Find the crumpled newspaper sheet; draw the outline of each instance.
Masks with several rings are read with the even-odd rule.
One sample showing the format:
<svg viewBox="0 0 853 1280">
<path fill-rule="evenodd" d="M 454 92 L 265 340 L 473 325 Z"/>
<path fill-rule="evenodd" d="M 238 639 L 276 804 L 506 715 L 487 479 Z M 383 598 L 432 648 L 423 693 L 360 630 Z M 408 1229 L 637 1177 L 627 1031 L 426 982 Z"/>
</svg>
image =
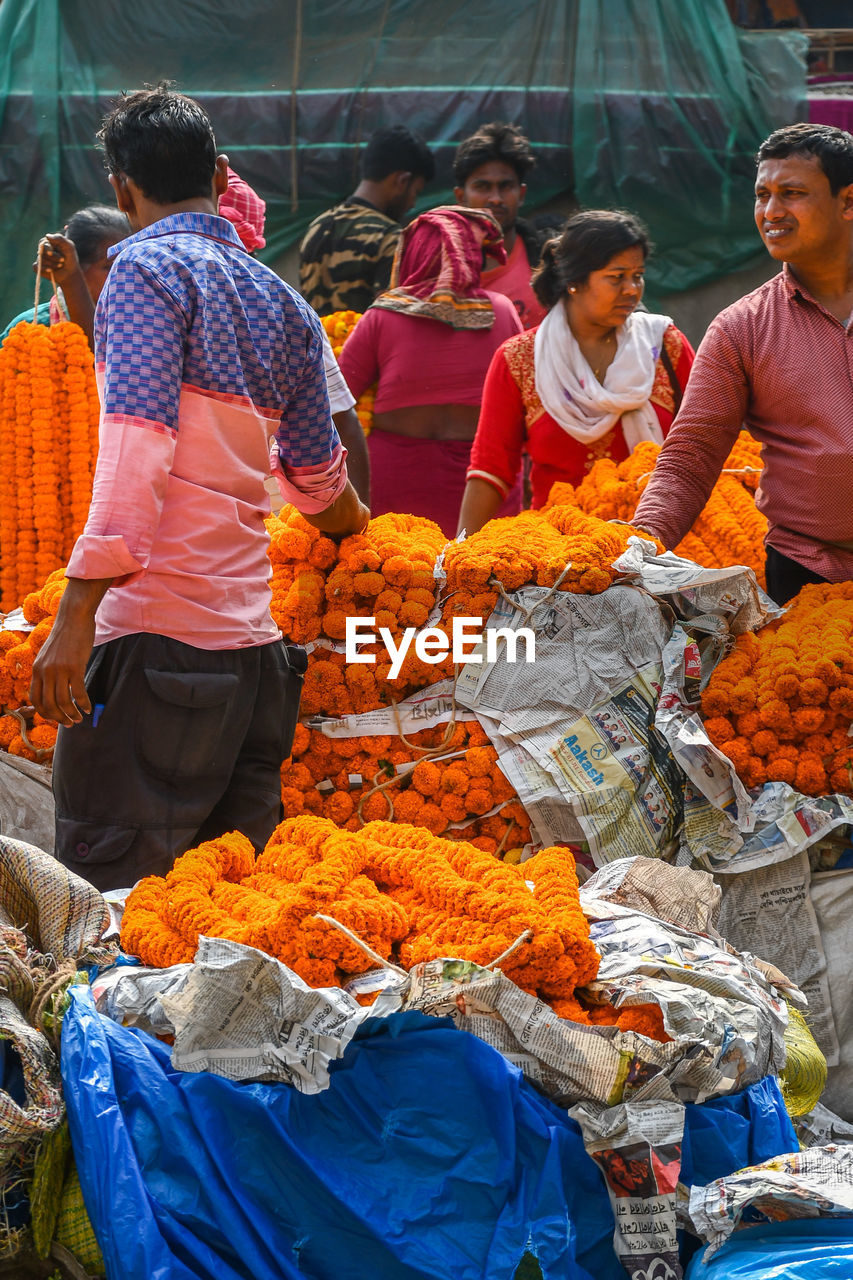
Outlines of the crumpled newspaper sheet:
<svg viewBox="0 0 853 1280">
<path fill-rule="evenodd" d="M 614 1249 L 631 1280 L 647 1280 L 651 1277 L 674 1280 L 682 1275 L 678 1255 L 676 1193 L 681 1168 L 685 1105 L 674 1102 L 636 1101 L 606 1109 L 591 1103 L 580 1103 L 568 1112 L 581 1126 L 586 1150 L 603 1171 L 615 1218 Z"/>
<path fill-rule="evenodd" d="M 329 1086 L 329 1063 L 341 1057 L 361 1022 L 372 1013 L 344 991 L 334 988 L 312 989 L 281 962 L 260 951 L 228 940 L 201 937 L 195 959 L 176 989 L 159 997 L 162 1008 L 174 1031 L 173 1066 L 186 1071 L 206 1070 L 234 1080 L 284 1080 L 306 1094 L 319 1092 Z"/>
<path fill-rule="evenodd" d="M 740 1223 L 745 1211 L 749 1208 L 752 1221 L 757 1213 L 772 1222 L 827 1217 L 853 1217 L 853 1147 L 831 1144 L 777 1157 L 701 1187 L 691 1188 L 688 1212 L 694 1231 L 708 1243 L 708 1257 L 718 1250 Z"/>
</svg>

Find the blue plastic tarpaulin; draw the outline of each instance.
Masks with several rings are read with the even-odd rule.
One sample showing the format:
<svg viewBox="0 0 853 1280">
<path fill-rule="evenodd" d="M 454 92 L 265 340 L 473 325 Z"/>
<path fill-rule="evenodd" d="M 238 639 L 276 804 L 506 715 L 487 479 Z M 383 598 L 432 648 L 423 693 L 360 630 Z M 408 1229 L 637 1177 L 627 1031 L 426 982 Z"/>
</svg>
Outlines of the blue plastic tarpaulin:
<svg viewBox="0 0 853 1280">
<path fill-rule="evenodd" d="M 112 1280 L 269 1280 L 306 1276 L 326 1280 L 447 1280 L 510 1280 L 527 1247 L 537 1255 L 546 1280 L 625 1280 L 612 1250 L 613 1219 L 601 1175 L 584 1150 L 579 1130 L 563 1111 L 543 1098 L 492 1047 L 442 1021 L 414 1013 L 372 1020 L 333 1071 L 330 1088 L 308 1097 L 283 1084 L 236 1084 L 207 1073 L 183 1074 L 171 1069 L 168 1049 L 145 1034 L 115 1024 L 96 1013 L 88 989 L 76 988 L 63 1022 L 62 1069 L 73 1144 L 86 1203 Z"/>
<path fill-rule="evenodd" d="M 585 1151 L 578 1127 L 563 1110 L 545 1099 L 494 1049 L 444 1020 L 411 1013 L 367 1021 L 332 1072 L 329 1089 L 307 1096 L 283 1084 L 237 1084 L 207 1073 L 179 1073 L 171 1067 L 168 1048 L 143 1032 L 123 1027 L 97 1014 L 88 988 L 77 987 L 63 1022 L 62 1071 L 73 1144 L 85 1200 L 113 1280 L 279 1280 L 305 1276 L 325 1280 L 511 1280 L 525 1251 L 536 1254 L 545 1280 L 625 1280 L 612 1246 L 613 1218 L 601 1173 Z M 686 1108 L 683 1179 L 703 1183 L 797 1146 L 776 1080 L 768 1079 L 733 1097 Z"/>
<path fill-rule="evenodd" d="M 696 1256 L 687 1272 L 687 1280 L 848 1280 L 853 1274 L 853 1220 L 792 1221 L 749 1227 L 738 1230 L 707 1263 L 702 1253 Z"/>
</svg>

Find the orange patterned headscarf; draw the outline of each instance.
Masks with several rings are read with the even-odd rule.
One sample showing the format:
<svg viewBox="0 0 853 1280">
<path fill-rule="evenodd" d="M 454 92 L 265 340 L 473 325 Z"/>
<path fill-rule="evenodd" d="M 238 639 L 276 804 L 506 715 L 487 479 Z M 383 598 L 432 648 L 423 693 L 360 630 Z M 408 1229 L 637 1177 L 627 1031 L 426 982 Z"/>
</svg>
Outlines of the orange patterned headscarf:
<svg viewBox="0 0 853 1280">
<path fill-rule="evenodd" d="M 494 323 L 494 311 L 488 294 L 480 285 L 484 252 L 499 263 L 507 261 L 501 228 L 494 217 L 486 211 L 454 206 L 447 206 L 427 211 L 416 218 L 403 230 L 392 269 L 391 287 L 376 299 L 374 307 L 437 320 L 456 329 L 490 329 Z"/>
</svg>

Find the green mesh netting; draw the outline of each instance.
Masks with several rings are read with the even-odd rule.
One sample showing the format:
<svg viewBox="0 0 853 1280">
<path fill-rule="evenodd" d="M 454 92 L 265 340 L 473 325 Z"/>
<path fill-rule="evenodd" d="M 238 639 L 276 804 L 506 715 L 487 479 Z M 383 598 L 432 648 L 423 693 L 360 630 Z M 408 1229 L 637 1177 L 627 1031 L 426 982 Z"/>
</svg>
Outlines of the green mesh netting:
<svg viewBox="0 0 853 1280">
<path fill-rule="evenodd" d="M 422 208 L 450 197 L 452 156 L 457 142 L 486 119 L 519 121 L 535 145 L 539 164 L 530 179 L 530 207 L 576 193 L 585 205 L 627 205 L 646 217 L 659 250 L 651 283 L 672 292 L 721 275 L 761 252 L 750 218 L 751 155 L 766 131 L 805 114 L 804 38 L 796 33 L 762 33 L 760 40 L 735 31 L 720 0 L 430 0 L 233 0 L 2 0 L 0 7 L 0 292 L 0 321 L 27 305 L 36 240 L 84 204 L 112 198 L 93 139 L 100 117 L 116 92 L 168 77 L 204 103 L 235 169 L 263 195 L 268 205 L 266 260 L 273 260 L 300 238 L 309 219 L 354 188 L 360 144 L 376 126 L 401 121 L 422 132 L 437 151 L 438 174 L 422 201 Z"/>
</svg>

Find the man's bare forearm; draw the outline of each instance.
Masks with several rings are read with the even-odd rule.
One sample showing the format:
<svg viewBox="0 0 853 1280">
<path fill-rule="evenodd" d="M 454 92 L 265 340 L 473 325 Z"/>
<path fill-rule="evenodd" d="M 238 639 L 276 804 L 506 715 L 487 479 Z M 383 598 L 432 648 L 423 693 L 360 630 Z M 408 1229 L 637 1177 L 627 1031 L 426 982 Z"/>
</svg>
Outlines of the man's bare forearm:
<svg viewBox="0 0 853 1280">
<path fill-rule="evenodd" d="M 47 640 L 35 659 L 29 699 L 40 714 L 64 726 L 79 723 L 92 709 L 85 686 L 85 670 L 93 647 L 95 614 L 113 579 L 89 580 L 70 578 L 57 611 L 56 619 Z"/>
<path fill-rule="evenodd" d="M 346 487 L 332 505 L 318 513 L 303 515 L 306 521 L 322 532 L 335 537 L 345 536 L 363 531 L 370 519 L 370 511 L 361 501 L 351 483 L 347 481 Z"/>
</svg>

